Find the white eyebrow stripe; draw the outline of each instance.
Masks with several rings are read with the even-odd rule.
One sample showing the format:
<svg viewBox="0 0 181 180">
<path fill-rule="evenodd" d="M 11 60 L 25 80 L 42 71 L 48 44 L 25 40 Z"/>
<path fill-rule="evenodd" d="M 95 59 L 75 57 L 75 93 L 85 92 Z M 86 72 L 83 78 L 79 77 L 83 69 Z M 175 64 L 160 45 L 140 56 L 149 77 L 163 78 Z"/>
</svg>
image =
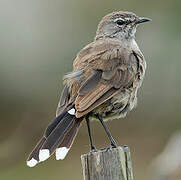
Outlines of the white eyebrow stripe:
<svg viewBox="0 0 181 180">
<path fill-rule="evenodd" d="M 125 20 L 130 20 L 130 18 L 128 17 L 126 17 Z"/>
<path fill-rule="evenodd" d="M 118 20 L 126 21 L 122 18 L 117 18 L 113 21 L 116 22 Z"/>
</svg>

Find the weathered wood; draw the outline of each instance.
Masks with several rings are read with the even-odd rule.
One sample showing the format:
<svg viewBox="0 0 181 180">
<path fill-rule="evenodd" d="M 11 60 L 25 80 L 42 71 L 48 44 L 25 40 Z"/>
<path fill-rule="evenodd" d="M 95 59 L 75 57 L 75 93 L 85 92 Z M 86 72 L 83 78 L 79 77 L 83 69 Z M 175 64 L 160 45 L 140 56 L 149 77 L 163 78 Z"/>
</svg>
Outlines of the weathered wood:
<svg viewBox="0 0 181 180">
<path fill-rule="evenodd" d="M 130 154 L 130 150 L 129 147 L 125 146 L 121 146 L 121 147 L 114 148 L 107 150 L 100 150 L 96 152 L 91 152 L 87 154 L 81 156 L 82 166 L 83 170 L 83 174 L 84 180 L 133 180 L 132 165 Z"/>
</svg>

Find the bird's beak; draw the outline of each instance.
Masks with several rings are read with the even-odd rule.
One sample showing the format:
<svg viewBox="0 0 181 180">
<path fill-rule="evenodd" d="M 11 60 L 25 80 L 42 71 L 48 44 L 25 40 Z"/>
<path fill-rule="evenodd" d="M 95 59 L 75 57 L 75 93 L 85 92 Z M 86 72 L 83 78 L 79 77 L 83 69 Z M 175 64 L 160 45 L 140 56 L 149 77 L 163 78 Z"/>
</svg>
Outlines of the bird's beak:
<svg viewBox="0 0 181 180">
<path fill-rule="evenodd" d="M 143 17 L 139 17 L 139 18 L 136 22 L 136 24 L 145 23 L 143 22 L 151 21 L 151 19 L 149 18 Z"/>
</svg>

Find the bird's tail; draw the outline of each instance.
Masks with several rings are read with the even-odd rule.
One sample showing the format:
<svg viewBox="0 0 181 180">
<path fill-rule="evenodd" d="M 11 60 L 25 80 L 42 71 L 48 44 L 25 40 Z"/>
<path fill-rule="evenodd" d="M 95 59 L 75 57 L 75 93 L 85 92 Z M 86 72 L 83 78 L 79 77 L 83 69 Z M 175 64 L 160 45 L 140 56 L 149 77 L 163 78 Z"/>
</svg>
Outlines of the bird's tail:
<svg viewBox="0 0 181 180">
<path fill-rule="evenodd" d="M 82 120 L 83 119 L 76 118 L 75 114 L 75 110 L 73 107 L 71 110 L 67 111 L 64 112 L 57 117 L 47 128 L 42 138 L 38 143 L 29 156 L 27 160 L 27 165 L 31 167 L 35 166 L 38 163 L 46 160 L 47 159 L 55 152 L 57 161 L 58 160 L 63 160 L 68 152 L 71 146 L 78 131 L 78 129 Z"/>
</svg>

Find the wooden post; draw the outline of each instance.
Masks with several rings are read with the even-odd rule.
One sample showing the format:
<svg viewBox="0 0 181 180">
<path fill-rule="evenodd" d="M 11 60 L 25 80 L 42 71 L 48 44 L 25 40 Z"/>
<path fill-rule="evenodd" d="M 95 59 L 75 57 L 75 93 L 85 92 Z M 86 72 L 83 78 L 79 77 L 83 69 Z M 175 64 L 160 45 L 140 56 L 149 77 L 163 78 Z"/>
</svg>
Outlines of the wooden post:
<svg viewBox="0 0 181 180">
<path fill-rule="evenodd" d="M 125 146 L 121 146 L 121 147 L 114 148 L 107 150 L 100 150 L 96 152 L 92 152 L 81 156 L 82 166 L 83 170 L 83 174 L 84 180 L 133 180 L 132 165 L 130 154 L 130 150 L 129 147 Z"/>
</svg>

